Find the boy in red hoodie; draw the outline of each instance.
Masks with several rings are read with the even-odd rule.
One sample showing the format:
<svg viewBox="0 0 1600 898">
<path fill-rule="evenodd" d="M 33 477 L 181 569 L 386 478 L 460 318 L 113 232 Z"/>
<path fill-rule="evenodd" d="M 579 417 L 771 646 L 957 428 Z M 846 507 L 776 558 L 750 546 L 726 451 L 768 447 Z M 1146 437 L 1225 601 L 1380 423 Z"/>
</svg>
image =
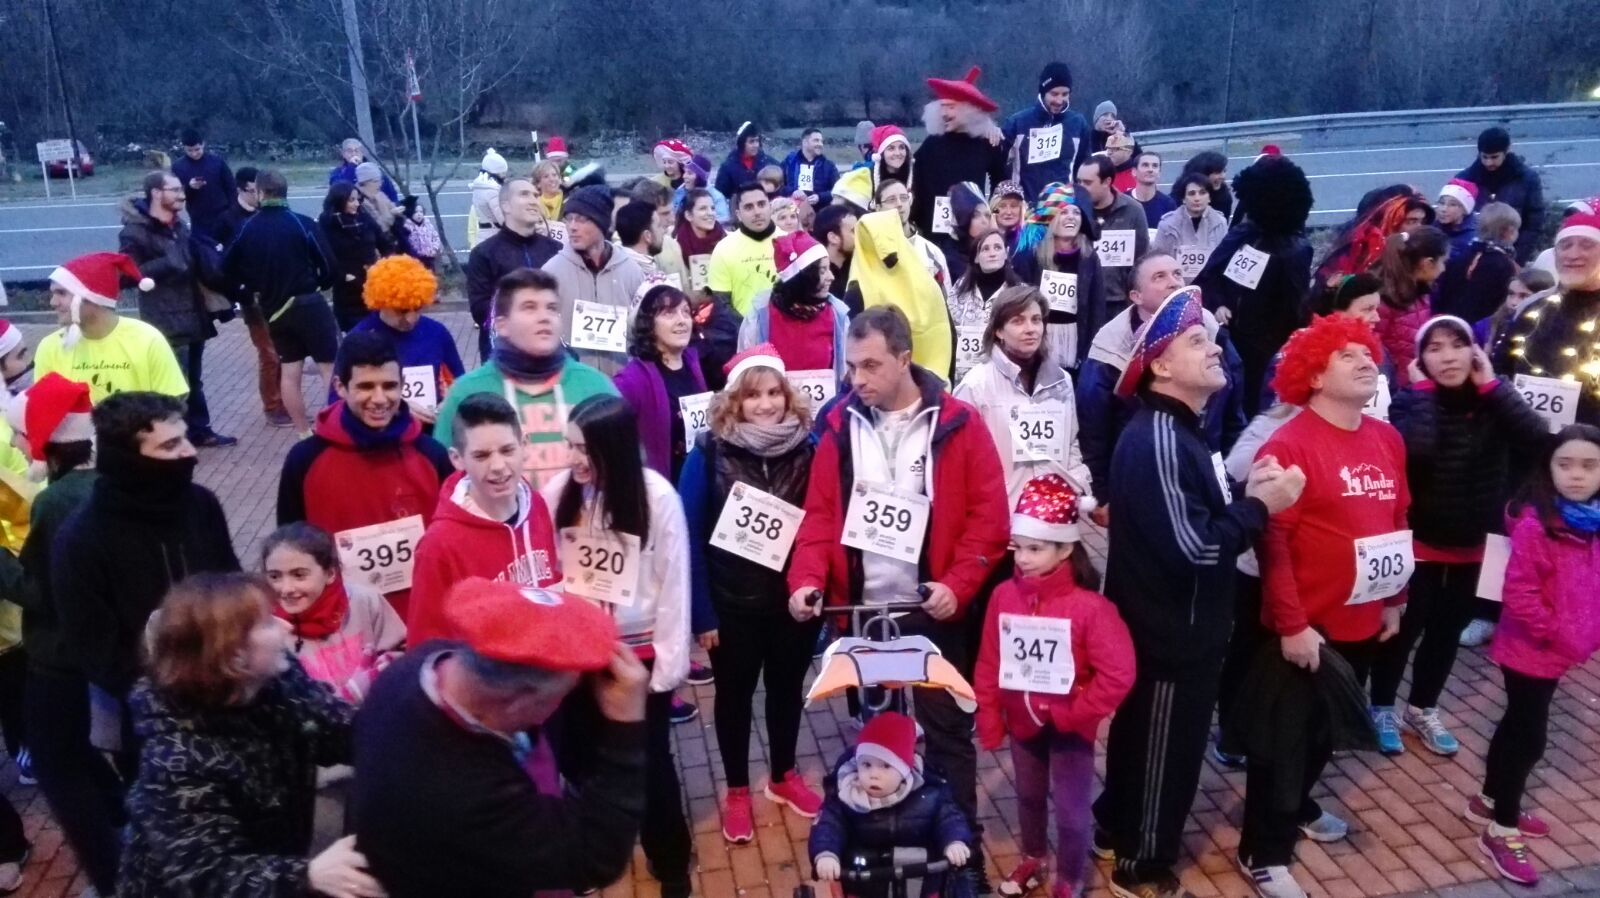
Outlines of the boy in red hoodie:
<svg viewBox="0 0 1600 898">
<path fill-rule="evenodd" d="M 1023 896 L 1044 883 L 1047 852 L 1046 797 L 1054 804 L 1058 836 L 1054 897 L 1070 898 L 1081 893 L 1093 822 L 1089 804 L 1094 782 L 1094 743 L 1101 723 L 1116 709 L 1134 685 L 1135 657 L 1131 634 L 1111 602 L 1095 592 L 1099 578 L 1087 555 L 1078 548 L 1080 511 L 1096 503 L 1058 473 L 1035 477 L 1024 486 L 1011 521 L 1016 573 L 994 590 L 988 608 L 973 685 L 978 702 L 976 726 L 982 748 L 997 751 L 1006 735 L 1011 738 L 1023 859 L 998 888 L 1003 896 Z"/>
<path fill-rule="evenodd" d="M 456 638 L 446 623 L 445 597 L 455 583 L 472 576 L 547 588 L 561 580 L 553 530 L 545 503 L 522 476 L 525 448 L 516 412 L 504 398 L 493 394 L 475 394 L 461 402 L 452 421 L 450 460 L 458 470 L 443 486 L 433 520 L 417 547 L 411 604 L 407 620 L 408 644 L 415 647 L 433 639 Z"/>
<path fill-rule="evenodd" d="M 1279 638 L 1284 658 L 1315 673 L 1324 650 L 1339 654 L 1364 684 L 1380 643 L 1398 632 L 1415 560 L 1406 516 L 1410 504 L 1403 441 L 1394 427 L 1361 411 L 1377 390 L 1381 348 L 1370 327 L 1358 319 L 1328 315 L 1290 336 L 1272 385 L 1283 402 L 1304 408 L 1269 439 L 1256 457 L 1274 457 L 1283 465 L 1299 465 L 1307 481 L 1300 502 L 1271 516 L 1259 548 L 1264 597 L 1262 624 Z M 1332 754 L 1326 739 L 1313 739 L 1304 768 L 1300 808 L 1286 812 L 1275 804 L 1274 767 L 1250 760 L 1239 862 L 1250 874 L 1257 891 L 1268 898 L 1303 898 L 1304 893 L 1288 872 L 1298 831 L 1314 841 L 1331 842 L 1347 837 L 1348 824 L 1318 807 L 1308 794 Z"/>
</svg>

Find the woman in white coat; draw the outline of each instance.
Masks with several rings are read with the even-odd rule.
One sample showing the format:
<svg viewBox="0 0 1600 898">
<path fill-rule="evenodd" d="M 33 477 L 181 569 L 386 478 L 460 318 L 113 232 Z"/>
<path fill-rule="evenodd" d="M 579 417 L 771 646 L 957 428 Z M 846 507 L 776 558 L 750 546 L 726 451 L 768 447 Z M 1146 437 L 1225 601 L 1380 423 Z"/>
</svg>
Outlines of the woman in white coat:
<svg viewBox="0 0 1600 898">
<path fill-rule="evenodd" d="M 1165 214 L 1158 223 L 1156 233 L 1150 245 L 1150 252 L 1168 254 L 1178 259 L 1186 282 L 1193 282 L 1214 249 L 1226 235 L 1229 227 L 1226 217 L 1212 207 L 1209 180 L 1198 172 L 1181 175 L 1173 186 L 1171 195 L 1179 204 L 1179 208 Z"/>
</svg>

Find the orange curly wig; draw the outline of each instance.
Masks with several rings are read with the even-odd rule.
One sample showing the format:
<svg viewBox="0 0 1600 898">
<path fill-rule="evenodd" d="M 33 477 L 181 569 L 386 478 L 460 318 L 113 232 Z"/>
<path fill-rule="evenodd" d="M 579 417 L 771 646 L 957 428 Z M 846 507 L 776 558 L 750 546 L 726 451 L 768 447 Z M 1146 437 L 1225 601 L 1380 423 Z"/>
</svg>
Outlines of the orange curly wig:
<svg viewBox="0 0 1600 898">
<path fill-rule="evenodd" d="M 1326 370 L 1332 355 L 1352 343 L 1367 347 L 1375 361 L 1382 358 L 1381 346 L 1372 328 L 1361 319 L 1336 314 L 1314 317 L 1311 325 L 1293 332 L 1284 347 L 1271 386 L 1283 402 L 1299 406 L 1306 405 L 1312 393 L 1311 381 Z"/>
<path fill-rule="evenodd" d="M 363 292 L 364 305 L 371 310 L 411 311 L 421 309 L 435 302 L 438 285 L 437 280 L 417 259 L 407 255 L 396 255 L 383 258 L 368 269 Z"/>
</svg>

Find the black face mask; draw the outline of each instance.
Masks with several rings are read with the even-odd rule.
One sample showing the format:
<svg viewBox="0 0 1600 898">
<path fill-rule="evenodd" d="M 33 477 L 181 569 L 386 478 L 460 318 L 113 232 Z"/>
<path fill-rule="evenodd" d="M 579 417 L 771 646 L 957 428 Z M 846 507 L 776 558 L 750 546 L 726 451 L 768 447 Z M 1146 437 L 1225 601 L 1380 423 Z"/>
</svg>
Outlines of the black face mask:
<svg viewBox="0 0 1600 898">
<path fill-rule="evenodd" d="M 157 459 L 120 447 L 101 445 L 96 449 L 96 467 L 108 489 L 133 502 L 136 513 L 157 515 L 183 498 L 192 484 L 199 459 L 195 456 L 171 459 Z"/>
</svg>

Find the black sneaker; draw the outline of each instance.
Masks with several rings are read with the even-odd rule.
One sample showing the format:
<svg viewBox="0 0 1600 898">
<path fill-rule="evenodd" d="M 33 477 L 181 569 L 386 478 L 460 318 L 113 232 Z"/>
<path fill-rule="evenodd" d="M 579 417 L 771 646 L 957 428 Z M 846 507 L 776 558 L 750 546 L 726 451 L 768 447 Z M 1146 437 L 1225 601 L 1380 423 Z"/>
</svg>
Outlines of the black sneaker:
<svg viewBox="0 0 1600 898">
<path fill-rule="evenodd" d="M 274 428 L 287 428 L 293 426 L 293 421 L 286 411 L 276 411 L 274 412 L 265 412 L 264 415 L 267 425 Z"/>
<path fill-rule="evenodd" d="M 195 437 L 191 442 L 198 448 L 225 448 L 237 445 L 238 439 L 234 437 L 228 436 L 213 431 L 209 431 Z"/>
<path fill-rule="evenodd" d="M 691 685 L 706 685 L 714 683 L 715 677 L 712 668 L 695 662 L 691 662 L 685 682 Z"/>
<path fill-rule="evenodd" d="M 1192 894 L 1182 887 L 1177 877 L 1169 872 L 1160 878 L 1148 880 L 1137 880 L 1132 873 L 1118 869 L 1113 871 L 1110 881 L 1110 891 L 1117 898 L 1193 898 Z"/>
<path fill-rule="evenodd" d="M 1103 827 L 1095 826 L 1093 832 L 1090 849 L 1091 856 L 1099 860 L 1110 861 L 1115 860 L 1115 855 L 1111 833 Z"/>
<path fill-rule="evenodd" d="M 674 724 L 680 724 L 692 721 L 698 717 L 700 712 L 695 705 L 675 696 L 674 695 L 669 713 L 669 719 Z"/>
</svg>

